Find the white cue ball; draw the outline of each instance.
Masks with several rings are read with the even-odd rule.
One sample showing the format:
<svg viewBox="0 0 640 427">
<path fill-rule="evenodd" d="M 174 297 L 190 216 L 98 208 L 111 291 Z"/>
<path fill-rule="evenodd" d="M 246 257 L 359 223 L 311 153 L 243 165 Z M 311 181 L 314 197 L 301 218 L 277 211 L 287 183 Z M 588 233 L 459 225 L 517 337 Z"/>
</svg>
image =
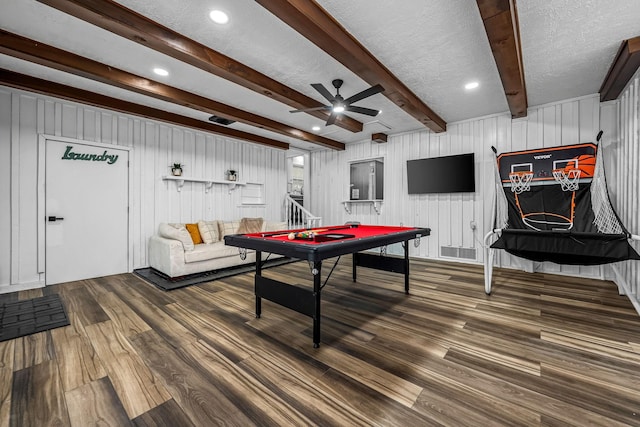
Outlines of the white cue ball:
<svg viewBox="0 0 640 427">
<path fill-rule="evenodd" d="M 295 238 L 295 233 L 291 232 L 293 233 L 289 233 L 288 235 L 288 239 L 290 240 L 294 240 Z"/>
</svg>

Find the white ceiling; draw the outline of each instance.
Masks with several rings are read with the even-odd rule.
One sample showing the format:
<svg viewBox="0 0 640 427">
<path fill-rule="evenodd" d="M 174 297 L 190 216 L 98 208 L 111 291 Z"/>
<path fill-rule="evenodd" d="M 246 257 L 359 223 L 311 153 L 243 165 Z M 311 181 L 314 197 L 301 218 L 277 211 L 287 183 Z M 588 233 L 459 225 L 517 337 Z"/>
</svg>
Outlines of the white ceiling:
<svg viewBox="0 0 640 427">
<path fill-rule="evenodd" d="M 317 2 L 424 102 L 448 123 L 508 111 L 506 99 L 477 6 L 474 0 L 318 0 Z M 101 29 L 33 0 L 0 0 L 0 28 L 184 90 L 198 94 L 306 131 L 316 124 L 322 126 L 319 134 L 346 144 L 369 139 L 372 132 L 392 134 L 426 128 L 380 93 L 361 101 L 356 105 L 383 110 L 376 118 L 352 113 L 353 118 L 365 123 L 363 132 L 353 133 L 333 125 L 325 127 L 321 120 L 304 113 L 290 114 L 291 107 Z M 347 97 L 370 86 L 363 80 L 252 0 L 117 0 L 121 4 L 236 60 L 318 101 L 327 103 L 309 84 L 321 83 L 333 93 L 332 80 L 339 77 L 345 81 L 340 93 Z M 622 40 L 640 35 L 640 0 L 518 0 L 517 5 L 528 101 L 531 106 L 597 93 Z M 176 105 L 0 54 L 0 67 L 11 70 L 207 121 L 209 114 Z M 230 127 L 290 143 L 292 148 L 317 150 L 323 147 L 236 122 Z M 227 26 L 214 25 L 208 18 L 208 11 L 221 8 L 231 16 Z M 156 65 L 168 69 L 171 75 L 162 79 L 151 72 Z M 481 84 L 476 90 L 466 91 L 463 85 L 474 79 Z"/>
</svg>

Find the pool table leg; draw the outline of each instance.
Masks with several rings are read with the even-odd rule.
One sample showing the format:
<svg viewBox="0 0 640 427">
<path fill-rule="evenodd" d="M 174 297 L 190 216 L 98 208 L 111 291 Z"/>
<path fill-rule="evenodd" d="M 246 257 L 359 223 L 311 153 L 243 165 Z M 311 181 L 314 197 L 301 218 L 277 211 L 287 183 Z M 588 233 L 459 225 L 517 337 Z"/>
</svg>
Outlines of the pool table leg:
<svg viewBox="0 0 640 427">
<path fill-rule="evenodd" d="M 313 327 L 313 347 L 318 348 L 320 344 L 320 340 L 321 304 L 321 270 L 322 262 L 320 261 L 314 263 L 312 272 L 313 276 L 313 288 L 314 304 Z"/>
<path fill-rule="evenodd" d="M 357 260 L 356 262 L 357 253 L 353 253 L 352 256 L 352 278 L 353 282 L 356 282 L 357 274 Z"/>
<path fill-rule="evenodd" d="M 256 300 L 255 301 L 255 314 L 256 318 L 260 318 L 261 314 L 261 297 L 258 296 L 257 288 L 257 279 L 254 279 L 254 291 Z M 261 251 L 256 251 L 255 256 L 256 254 L 256 270 L 255 274 L 256 278 L 261 276 L 262 261 L 261 258 Z"/>
<path fill-rule="evenodd" d="M 409 265 L 410 267 L 409 258 L 409 242 L 408 240 L 404 242 L 404 253 L 405 275 L 405 294 L 409 294 Z"/>
</svg>

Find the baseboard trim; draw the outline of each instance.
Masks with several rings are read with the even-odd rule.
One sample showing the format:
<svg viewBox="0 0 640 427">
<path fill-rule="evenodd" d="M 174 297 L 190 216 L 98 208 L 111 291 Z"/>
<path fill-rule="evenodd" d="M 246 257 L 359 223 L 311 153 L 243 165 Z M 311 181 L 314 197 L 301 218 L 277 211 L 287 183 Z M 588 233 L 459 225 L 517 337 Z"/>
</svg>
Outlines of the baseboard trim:
<svg viewBox="0 0 640 427">
<path fill-rule="evenodd" d="M 45 287 L 45 284 L 42 280 L 37 282 L 23 283 L 19 284 L 7 285 L 0 285 L 0 294 L 4 294 L 18 291 L 22 291 L 41 288 Z"/>
</svg>

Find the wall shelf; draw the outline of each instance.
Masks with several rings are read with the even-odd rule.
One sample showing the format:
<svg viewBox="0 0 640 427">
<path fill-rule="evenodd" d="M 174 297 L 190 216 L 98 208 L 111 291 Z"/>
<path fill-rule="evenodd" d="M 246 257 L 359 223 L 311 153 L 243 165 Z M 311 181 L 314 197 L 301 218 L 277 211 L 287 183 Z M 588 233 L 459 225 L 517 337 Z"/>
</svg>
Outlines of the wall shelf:
<svg viewBox="0 0 640 427">
<path fill-rule="evenodd" d="M 379 199 L 374 199 L 376 200 L 350 200 L 344 201 L 342 202 L 345 210 L 347 213 L 351 214 L 351 210 L 352 206 L 350 206 L 354 203 L 371 203 L 378 216 L 380 213 L 383 200 Z"/>
<path fill-rule="evenodd" d="M 199 182 L 205 184 L 205 192 L 209 192 L 209 191 L 214 184 L 228 185 L 229 192 L 236 189 L 238 185 L 239 186 L 243 186 L 247 184 L 246 182 L 225 180 L 205 179 L 182 176 L 173 176 L 171 175 L 167 176 L 163 176 L 162 179 L 169 181 L 176 181 L 177 191 L 180 192 L 185 182 Z"/>
</svg>

